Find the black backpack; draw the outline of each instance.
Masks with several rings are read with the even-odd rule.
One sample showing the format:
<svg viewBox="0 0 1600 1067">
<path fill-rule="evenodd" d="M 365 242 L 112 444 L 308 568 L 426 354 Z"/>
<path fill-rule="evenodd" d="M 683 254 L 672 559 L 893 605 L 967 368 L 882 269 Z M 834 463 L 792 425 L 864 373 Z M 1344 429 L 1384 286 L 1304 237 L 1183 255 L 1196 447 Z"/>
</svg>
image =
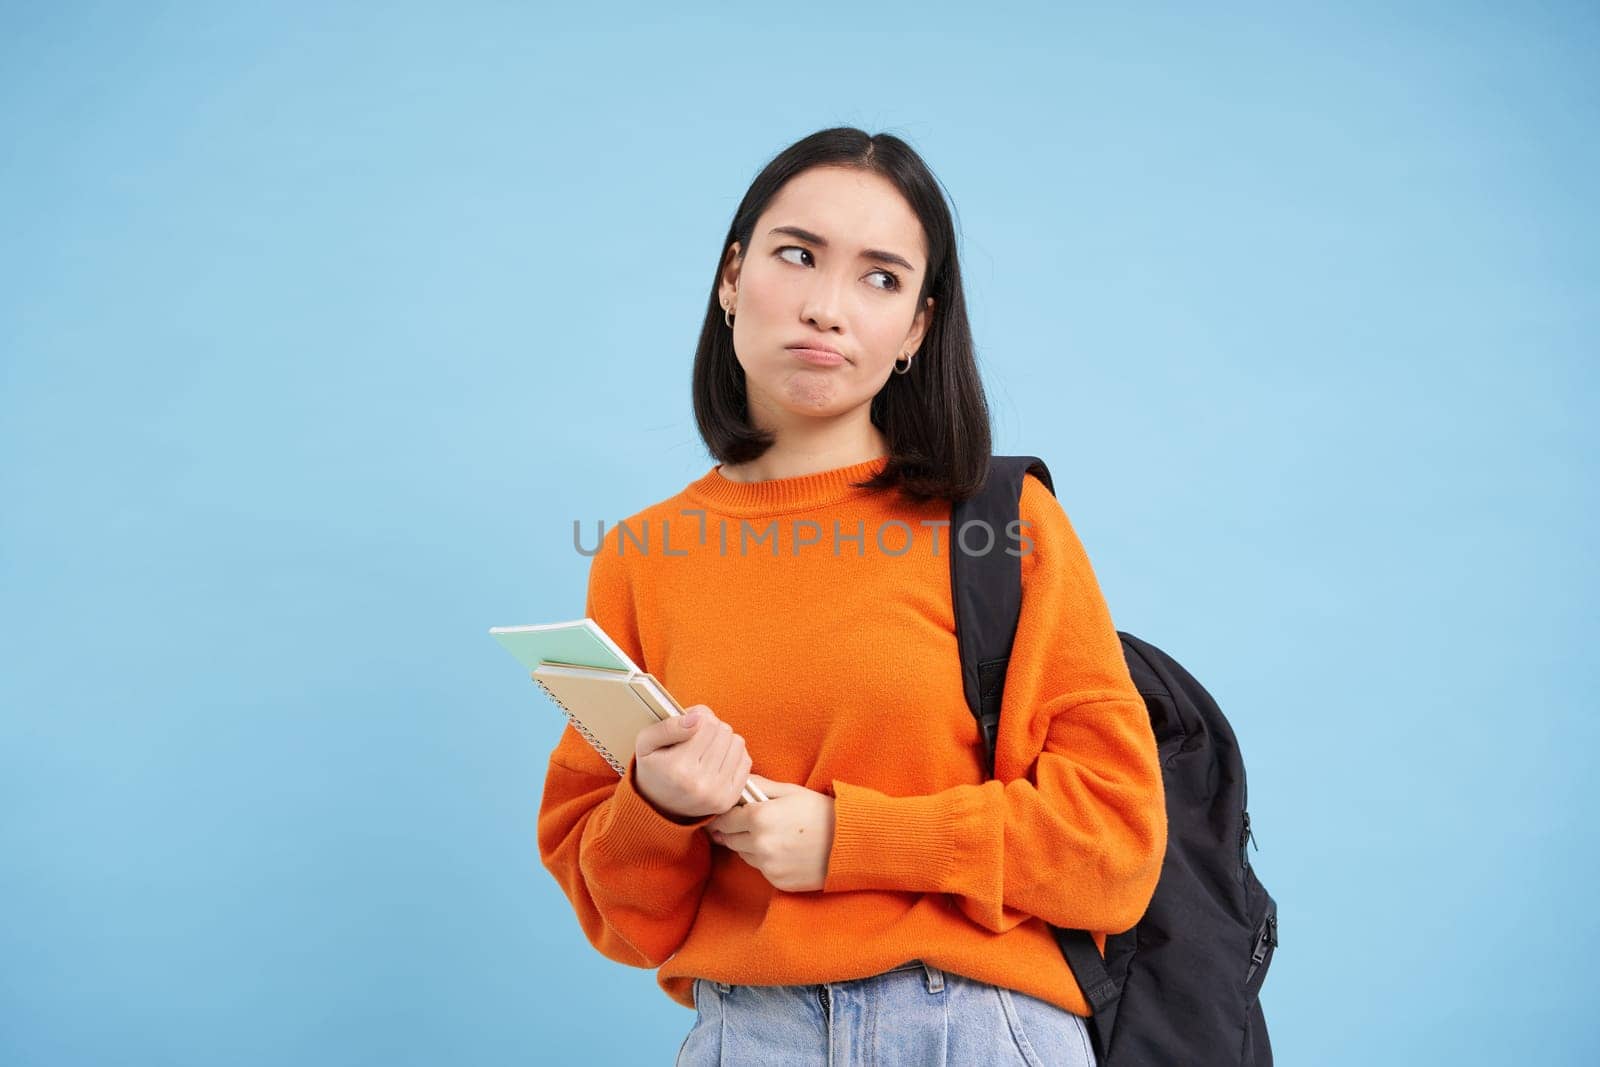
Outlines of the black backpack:
<svg viewBox="0 0 1600 1067">
<path fill-rule="evenodd" d="M 1157 888 L 1145 913 L 1133 929 L 1108 935 L 1104 959 L 1086 931 L 1054 928 L 1055 936 L 1092 1010 L 1089 1026 L 1101 1067 L 1271 1066 L 1271 1048 L 1258 995 L 1278 941 L 1276 904 L 1250 867 L 1245 841 L 1251 842 L 1244 767 L 1233 731 L 1212 697 L 1180 664 L 1150 643 L 1118 630 L 1133 681 L 1146 702 L 1158 747 L 1167 804 L 1168 843 Z M 1021 605 L 1021 556 L 1005 551 L 1003 534 L 1017 518 L 1024 474 L 1030 471 L 1055 493 L 1046 464 L 1034 456 L 994 456 L 982 491 L 953 507 L 950 534 L 953 600 L 965 691 L 985 745 L 990 775 L 1006 669 Z M 965 523 L 980 520 L 995 532 L 985 552 L 968 554 L 958 538 Z"/>
</svg>

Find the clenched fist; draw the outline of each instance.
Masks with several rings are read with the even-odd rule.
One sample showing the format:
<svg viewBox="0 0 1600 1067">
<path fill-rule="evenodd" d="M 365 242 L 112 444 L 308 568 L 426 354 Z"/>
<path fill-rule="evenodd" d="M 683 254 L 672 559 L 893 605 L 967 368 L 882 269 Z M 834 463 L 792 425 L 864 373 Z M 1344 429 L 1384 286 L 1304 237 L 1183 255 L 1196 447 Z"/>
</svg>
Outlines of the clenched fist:
<svg viewBox="0 0 1600 1067">
<path fill-rule="evenodd" d="M 637 735 L 635 749 L 637 789 L 662 813 L 683 822 L 691 822 L 705 816 L 721 814 L 736 806 L 752 766 L 743 738 L 725 722 L 718 719 L 709 707 L 702 704 L 687 708 L 685 713 L 648 726 Z"/>
</svg>

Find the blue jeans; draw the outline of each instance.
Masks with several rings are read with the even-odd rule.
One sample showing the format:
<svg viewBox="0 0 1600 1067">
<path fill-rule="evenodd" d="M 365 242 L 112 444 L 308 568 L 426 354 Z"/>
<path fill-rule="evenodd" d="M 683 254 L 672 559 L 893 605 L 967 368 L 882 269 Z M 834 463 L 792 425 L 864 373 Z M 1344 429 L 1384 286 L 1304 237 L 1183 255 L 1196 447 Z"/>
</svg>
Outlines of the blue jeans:
<svg viewBox="0 0 1600 1067">
<path fill-rule="evenodd" d="M 693 985 L 697 1018 L 680 1048 L 675 1067 L 866 1067 L 871 1064 L 886 1067 L 999 1067 L 1020 1064 L 1030 1067 L 1096 1067 L 1085 1019 L 1030 995 L 944 972 L 920 961 L 913 961 L 876 976 L 845 982 L 782 986 L 734 985 L 696 978 Z"/>
</svg>

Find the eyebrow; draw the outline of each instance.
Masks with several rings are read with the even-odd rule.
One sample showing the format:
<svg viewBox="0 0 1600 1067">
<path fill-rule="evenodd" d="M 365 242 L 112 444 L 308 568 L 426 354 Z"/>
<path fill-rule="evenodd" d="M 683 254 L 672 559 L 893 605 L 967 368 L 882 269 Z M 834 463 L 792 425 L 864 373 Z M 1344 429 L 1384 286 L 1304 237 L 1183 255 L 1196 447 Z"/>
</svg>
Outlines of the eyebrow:
<svg viewBox="0 0 1600 1067">
<path fill-rule="evenodd" d="M 791 236 L 823 248 L 828 247 L 829 243 L 824 237 L 796 226 L 779 226 L 769 231 L 769 235 L 782 234 Z M 916 268 L 904 258 L 894 253 L 877 249 L 865 249 L 859 254 L 863 258 L 895 264 L 912 273 L 916 273 Z"/>
</svg>

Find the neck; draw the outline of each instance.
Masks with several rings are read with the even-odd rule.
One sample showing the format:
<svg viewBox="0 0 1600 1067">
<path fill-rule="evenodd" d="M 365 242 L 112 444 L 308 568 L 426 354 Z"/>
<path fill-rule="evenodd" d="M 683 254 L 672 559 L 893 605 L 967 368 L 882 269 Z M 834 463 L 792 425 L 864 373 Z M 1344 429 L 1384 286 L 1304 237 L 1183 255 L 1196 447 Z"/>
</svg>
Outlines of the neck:
<svg viewBox="0 0 1600 1067">
<path fill-rule="evenodd" d="M 863 419 L 856 425 L 823 425 L 812 428 L 794 427 L 779 429 L 773 445 L 759 457 L 742 464 L 721 466 L 721 475 L 737 482 L 756 482 L 803 476 L 857 464 L 888 455 L 890 450 L 887 439 L 869 419 Z"/>
</svg>

